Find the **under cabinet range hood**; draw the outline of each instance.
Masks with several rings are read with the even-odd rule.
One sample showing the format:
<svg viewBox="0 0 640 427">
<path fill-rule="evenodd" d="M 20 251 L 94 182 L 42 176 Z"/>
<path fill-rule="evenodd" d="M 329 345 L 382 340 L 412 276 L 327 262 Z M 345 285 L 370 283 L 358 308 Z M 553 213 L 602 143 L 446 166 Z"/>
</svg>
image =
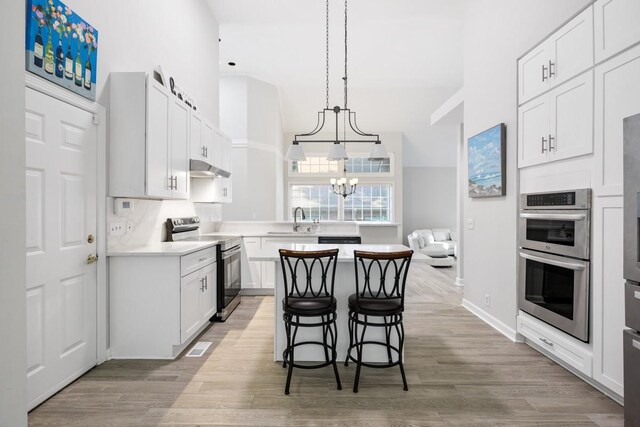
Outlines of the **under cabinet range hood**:
<svg viewBox="0 0 640 427">
<path fill-rule="evenodd" d="M 200 160 L 194 159 L 190 159 L 190 176 L 194 178 L 207 178 L 220 177 L 229 178 L 231 175 L 231 173 L 227 171 Z"/>
</svg>

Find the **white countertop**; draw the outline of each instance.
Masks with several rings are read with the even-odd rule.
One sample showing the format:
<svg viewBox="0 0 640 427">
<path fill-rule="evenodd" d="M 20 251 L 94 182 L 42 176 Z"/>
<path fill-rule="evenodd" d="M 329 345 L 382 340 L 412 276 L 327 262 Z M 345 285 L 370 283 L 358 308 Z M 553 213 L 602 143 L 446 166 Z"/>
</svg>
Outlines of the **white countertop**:
<svg viewBox="0 0 640 427">
<path fill-rule="evenodd" d="M 302 244 L 291 243 L 287 244 L 282 244 L 257 251 L 253 255 L 248 257 L 249 261 L 280 261 L 278 249 L 283 249 L 303 251 L 314 251 L 331 249 L 335 248 L 339 249 L 338 262 L 353 262 L 353 254 L 354 250 L 377 252 L 393 252 L 409 250 L 411 248 L 398 244 L 362 244 L 358 245 L 344 244 L 339 244 L 335 245 L 329 244 Z M 428 257 L 419 253 L 413 253 L 412 262 L 424 262 L 428 260 Z"/>
<path fill-rule="evenodd" d="M 138 246 L 117 246 L 112 248 L 107 251 L 107 256 L 179 256 L 186 255 L 193 252 L 214 246 L 219 243 L 216 241 L 204 241 L 202 242 L 161 242 Z"/>
</svg>

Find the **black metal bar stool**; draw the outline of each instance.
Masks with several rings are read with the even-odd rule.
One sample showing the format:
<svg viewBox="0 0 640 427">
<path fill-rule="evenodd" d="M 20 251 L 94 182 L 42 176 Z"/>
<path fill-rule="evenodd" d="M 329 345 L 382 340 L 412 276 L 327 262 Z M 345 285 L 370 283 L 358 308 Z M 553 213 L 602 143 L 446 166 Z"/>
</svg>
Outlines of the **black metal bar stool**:
<svg viewBox="0 0 640 427">
<path fill-rule="evenodd" d="M 285 389 L 285 394 L 289 394 L 290 385 L 293 368 L 308 369 L 314 369 L 333 365 L 338 390 L 342 389 L 336 363 L 337 354 L 336 349 L 337 338 L 336 317 L 336 310 L 337 304 L 334 295 L 334 284 L 338 249 L 315 251 L 295 251 L 279 249 L 283 273 L 285 296 L 282 302 L 283 306 L 283 315 L 287 338 L 287 346 L 283 353 L 283 368 L 288 366 L 288 371 Z M 317 345 L 322 346 L 324 350 L 325 362 L 313 365 L 296 363 L 294 357 L 296 347 L 304 345 Z M 299 328 L 322 327 L 322 341 L 310 341 L 296 342 L 296 338 Z M 300 320 L 320 317 L 319 321 Z M 290 287 L 288 277 L 291 281 Z"/>
<path fill-rule="evenodd" d="M 403 363 L 404 329 L 403 323 L 404 297 L 407 275 L 413 250 L 387 253 L 356 251 L 354 253 L 356 284 L 356 293 L 349 296 L 348 301 L 349 313 L 348 324 L 349 328 L 350 342 L 345 363 L 347 367 L 349 360 L 357 363 L 353 392 L 357 394 L 361 367 L 384 368 L 399 366 L 404 386 L 404 391 L 408 389 Z M 364 345 L 376 345 L 385 347 L 387 354 L 387 362 L 375 363 L 362 362 Z M 385 341 L 365 340 L 365 334 L 368 327 L 384 328 Z M 394 331 L 397 338 L 397 345 L 392 345 L 392 335 Z M 351 355 L 352 349 L 356 349 L 357 357 Z M 358 330 L 360 325 L 362 329 L 360 336 Z M 362 284 L 359 278 L 362 274 Z"/>
</svg>

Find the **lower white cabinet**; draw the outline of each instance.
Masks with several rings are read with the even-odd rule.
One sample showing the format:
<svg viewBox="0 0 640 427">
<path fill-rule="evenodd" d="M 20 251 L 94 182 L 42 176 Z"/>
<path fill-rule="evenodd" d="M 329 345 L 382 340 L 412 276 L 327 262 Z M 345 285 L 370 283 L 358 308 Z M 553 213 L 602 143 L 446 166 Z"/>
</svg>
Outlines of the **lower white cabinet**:
<svg viewBox="0 0 640 427">
<path fill-rule="evenodd" d="M 117 359 L 175 359 L 207 325 L 216 312 L 216 274 L 215 249 L 208 248 L 183 256 L 168 254 L 159 254 L 111 256 L 109 260 L 110 294 L 110 345 L 111 357 Z"/>
<path fill-rule="evenodd" d="M 203 325 L 207 324 L 216 311 L 216 294 L 215 290 L 216 276 L 216 264 L 212 263 L 207 266 L 196 271 L 181 278 L 181 297 L 180 301 L 181 309 L 181 342 L 185 342 L 190 337 L 194 335 Z"/>
<path fill-rule="evenodd" d="M 517 318 L 517 328 L 518 332 L 525 337 L 528 343 L 535 347 L 543 350 L 553 357 L 580 372 L 588 377 L 592 377 L 592 354 L 586 344 L 581 344 L 571 337 L 535 318 L 521 311 Z"/>
<path fill-rule="evenodd" d="M 594 360 L 593 378 L 620 396 L 624 394 L 623 355 L 623 332 L 625 328 L 625 306 L 623 266 L 623 196 L 616 197 L 598 197 L 594 200 L 592 217 L 593 221 L 592 284 L 592 313 Z"/>
<path fill-rule="evenodd" d="M 263 263 L 258 261 L 248 261 L 248 257 L 255 255 L 261 250 L 261 240 L 259 237 L 243 238 L 244 252 L 242 279 L 242 289 L 258 289 L 262 287 L 262 274 L 261 269 Z"/>
</svg>

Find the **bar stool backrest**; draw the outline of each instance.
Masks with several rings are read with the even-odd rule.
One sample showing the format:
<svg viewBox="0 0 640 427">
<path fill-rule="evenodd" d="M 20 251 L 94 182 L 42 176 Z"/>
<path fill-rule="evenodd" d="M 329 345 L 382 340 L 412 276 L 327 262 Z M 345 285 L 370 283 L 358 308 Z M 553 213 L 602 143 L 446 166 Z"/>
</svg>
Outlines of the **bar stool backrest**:
<svg viewBox="0 0 640 427">
<path fill-rule="evenodd" d="M 335 249 L 316 251 L 297 251 L 280 249 L 279 251 L 283 275 L 283 279 L 285 290 L 285 299 L 292 297 L 301 298 L 324 297 L 326 296 L 333 297 L 334 293 L 334 284 L 337 259 L 339 250 Z"/>
<path fill-rule="evenodd" d="M 381 298 L 390 299 L 401 298 L 401 306 L 404 310 L 404 297 L 408 270 L 411 260 L 413 254 L 412 250 L 396 252 L 372 252 L 355 250 L 354 253 L 356 288 L 356 299 L 363 298 Z"/>
</svg>

